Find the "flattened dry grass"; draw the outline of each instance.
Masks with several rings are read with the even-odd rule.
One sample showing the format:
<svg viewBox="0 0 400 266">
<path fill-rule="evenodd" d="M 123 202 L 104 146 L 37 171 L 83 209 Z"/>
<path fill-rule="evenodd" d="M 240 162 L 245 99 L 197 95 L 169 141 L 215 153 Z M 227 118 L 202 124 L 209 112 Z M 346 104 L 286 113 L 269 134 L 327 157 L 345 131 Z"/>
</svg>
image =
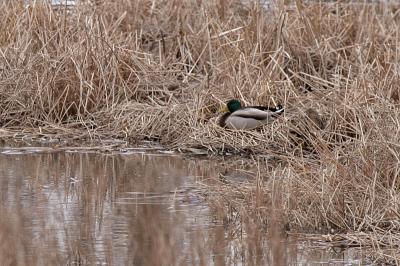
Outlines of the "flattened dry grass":
<svg viewBox="0 0 400 266">
<path fill-rule="evenodd" d="M 271 4 L 268 9 L 259 4 L 236 0 L 184 1 L 82 1 L 75 7 L 55 9 L 48 5 L 36 2 L 24 7 L 23 1 L 0 1 L 0 95 L 0 125 L 4 136 L 23 129 L 35 134 L 56 133 L 71 137 L 94 138 L 114 137 L 128 139 L 133 145 L 145 139 L 155 140 L 170 148 L 204 148 L 214 153 L 249 151 L 277 156 L 282 162 L 280 168 L 259 173 L 259 177 L 272 178 L 267 182 L 259 182 L 238 188 L 246 201 L 237 201 L 232 187 L 219 186 L 211 199 L 219 199 L 221 192 L 230 204 L 242 204 L 249 213 L 256 213 L 262 223 L 268 220 L 268 212 L 272 207 L 270 194 L 274 185 L 280 185 L 280 207 L 290 228 L 329 228 L 342 232 L 350 232 L 362 239 L 361 234 L 371 234 L 368 242 L 377 258 L 399 263 L 399 201 L 400 85 L 399 44 L 400 6 L 396 3 L 303 3 L 299 1 L 286 5 L 281 1 Z M 248 104 L 285 105 L 285 115 L 273 124 L 258 130 L 245 132 L 223 130 L 216 123 L 216 112 L 221 104 L 232 98 L 237 98 Z"/>
</svg>

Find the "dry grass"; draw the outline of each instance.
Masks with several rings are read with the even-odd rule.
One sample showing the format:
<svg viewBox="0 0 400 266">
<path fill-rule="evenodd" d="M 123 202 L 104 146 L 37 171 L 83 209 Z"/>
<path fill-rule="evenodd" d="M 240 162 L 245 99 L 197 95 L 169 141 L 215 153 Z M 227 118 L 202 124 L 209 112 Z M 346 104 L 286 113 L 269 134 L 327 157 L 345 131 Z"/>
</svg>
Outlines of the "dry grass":
<svg viewBox="0 0 400 266">
<path fill-rule="evenodd" d="M 0 103 L 0 124 L 3 128 L 2 134 L 9 135 L 21 130 L 38 135 L 52 133 L 86 139 L 94 139 L 114 137 L 128 139 L 134 144 L 146 139 L 156 140 L 169 148 L 204 148 L 216 154 L 222 151 L 271 154 L 278 157 L 282 164 L 278 167 L 258 174 L 271 179 L 238 188 L 219 186 L 217 190 L 233 204 L 242 204 L 263 222 L 268 220 L 267 211 L 271 210 L 272 192 L 279 185 L 279 205 L 290 228 L 311 229 L 326 228 L 341 232 L 351 232 L 361 244 L 371 245 L 377 258 L 399 262 L 399 197 L 400 71 L 399 44 L 400 6 L 396 4 L 373 4 L 360 2 L 316 3 L 285 5 L 279 0 L 268 10 L 257 4 L 239 0 L 181 1 L 132 1 L 118 0 L 90 3 L 84 1 L 73 9 L 55 8 L 38 3 L 24 6 L 21 1 L 0 1 Z M 238 98 L 247 104 L 283 104 L 286 109 L 285 117 L 270 126 L 257 131 L 239 132 L 222 130 L 214 121 L 220 104 L 231 98 Z M 238 189 L 244 201 L 234 200 Z M 391 247 L 394 251 L 390 253 L 382 247 Z M 222 195 L 216 194 L 211 199 L 217 199 Z M 365 243 L 365 234 L 371 235 Z"/>
</svg>

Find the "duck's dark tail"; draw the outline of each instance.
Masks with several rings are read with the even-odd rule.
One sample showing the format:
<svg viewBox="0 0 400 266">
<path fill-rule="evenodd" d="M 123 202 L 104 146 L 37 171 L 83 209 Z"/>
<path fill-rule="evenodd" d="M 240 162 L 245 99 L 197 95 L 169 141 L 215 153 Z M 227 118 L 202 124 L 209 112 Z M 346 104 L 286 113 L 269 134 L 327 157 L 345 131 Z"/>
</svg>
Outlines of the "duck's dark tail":
<svg viewBox="0 0 400 266">
<path fill-rule="evenodd" d="M 270 110 L 275 113 L 278 114 L 280 114 L 284 112 L 284 109 L 282 105 L 280 104 L 278 104 L 275 108 L 271 108 Z"/>
<path fill-rule="evenodd" d="M 284 109 L 282 105 L 280 104 L 279 104 L 275 107 L 258 106 L 250 106 L 246 108 L 254 108 L 265 111 L 269 111 L 273 113 L 280 114 L 284 112 Z"/>
</svg>

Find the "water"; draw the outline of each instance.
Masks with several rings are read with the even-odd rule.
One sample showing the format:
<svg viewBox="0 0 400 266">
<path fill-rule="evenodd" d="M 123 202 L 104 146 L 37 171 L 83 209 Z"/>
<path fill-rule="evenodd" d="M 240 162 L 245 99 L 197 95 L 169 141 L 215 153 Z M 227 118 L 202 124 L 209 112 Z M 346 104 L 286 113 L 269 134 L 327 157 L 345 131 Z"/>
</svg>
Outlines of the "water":
<svg viewBox="0 0 400 266">
<path fill-rule="evenodd" d="M 214 160 L 191 158 L 157 153 L 149 154 L 139 150 L 112 154 L 43 148 L 12 149 L 6 148 L 0 150 L 0 235 L 0 259 L 4 264 L 35 265 L 219 265 L 307 265 L 314 263 L 329 263 L 333 265 L 361 265 L 360 252 L 355 249 L 335 251 L 329 247 L 287 236 L 283 231 L 271 234 L 261 234 L 257 231 L 235 231 L 235 227 L 229 226 L 215 209 L 209 206 L 204 197 L 207 190 L 204 184 L 218 177 L 220 163 Z"/>
</svg>

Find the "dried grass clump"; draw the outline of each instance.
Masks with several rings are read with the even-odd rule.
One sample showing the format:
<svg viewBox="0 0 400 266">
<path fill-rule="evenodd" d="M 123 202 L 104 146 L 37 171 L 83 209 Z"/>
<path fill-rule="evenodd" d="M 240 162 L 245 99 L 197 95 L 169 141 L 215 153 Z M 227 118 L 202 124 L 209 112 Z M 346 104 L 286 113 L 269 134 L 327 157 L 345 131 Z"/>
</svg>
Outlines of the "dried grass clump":
<svg viewBox="0 0 400 266">
<path fill-rule="evenodd" d="M 57 132 L 68 136 L 79 134 L 87 138 L 119 137 L 129 139 L 134 145 L 145 139 L 155 140 L 174 148 L 202 148 L 214 153 L 235 152 L 276 155 L 282 160 L 282 171 L 261 173 L 262 177 L 277 176 L 282 177 L 282 209 L 291 227 L 310 228 L 331 228 L 356 232 L 371 232 L 377 235 L 375 246 L 386 244 L 385 234 L 398 236 L 399 186 L 399 88 L 400 83 L 399 48 L 400 6 L 396 3 L 319 3 L 296 1 L 296 5 L 272 4 L 268 9 L 259 4 L 236 0 L 226 1 L 118 1 L 82 1 L 75 7 L 57 9 L 37 1 L 27 6 L 21 1 L 3 1 L 0 5 L 0 116 L 0 125 L 7 131 L 21 131 L 43 134 Z M 247 132 L 223 130 L 216 123 L 217 109 L 229 98 L 237 98 L 247 104 L 285 105 L 285 115 L 270 126 Z M 243 195 L 251 195 L 254 188 L 270 191 L 270 183 L 257 183 L 241 188 Z M 257 214 L 261 208 L 267 209 L 270 200 L 261 201 L 254 205 L 254 198 L 246 196 L 242 204 L 250 204 Z M 257 192 L 257 199 L 264 197 L 266 193 Z"/>
</svg>

